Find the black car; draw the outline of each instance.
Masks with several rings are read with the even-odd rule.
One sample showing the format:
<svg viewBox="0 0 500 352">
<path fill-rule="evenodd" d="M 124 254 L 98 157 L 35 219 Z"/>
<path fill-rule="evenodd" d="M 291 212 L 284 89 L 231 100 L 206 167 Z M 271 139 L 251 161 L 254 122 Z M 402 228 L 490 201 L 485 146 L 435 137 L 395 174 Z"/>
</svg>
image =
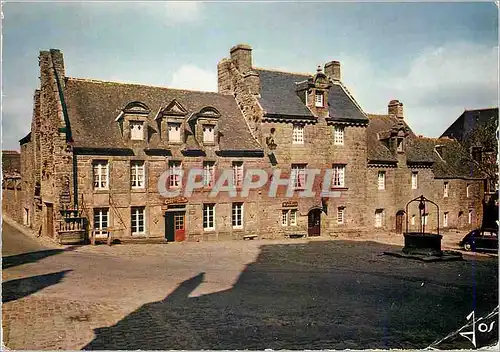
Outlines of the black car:
<svg viewBox="0 0 500 352">
<path fill-rule="evenodd" d="M 486 228 L 482 229 L 476 229 L 468 233 L 462 240 L 459 244 L 463 248 L 468 251 L 498 251 L 498 229 L 489 229 Z"/>
</svg>

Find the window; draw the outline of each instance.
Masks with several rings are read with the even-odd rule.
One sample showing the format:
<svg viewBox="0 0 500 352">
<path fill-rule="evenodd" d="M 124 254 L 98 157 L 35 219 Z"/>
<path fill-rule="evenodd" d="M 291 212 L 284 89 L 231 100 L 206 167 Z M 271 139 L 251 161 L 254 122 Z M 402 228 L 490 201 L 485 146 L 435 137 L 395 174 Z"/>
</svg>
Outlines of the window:
<svg viewBox="0 0 500 352">
<path fill-rule="evenodd" d="M 297 209 L 285 209 L 287 210 L 282 210 L 282 226 L 296 226 L 297 224 Z"/>
<path fill-rule="evenodd" d="M 398 152 L 402 152 L 404 151 L 403 146 L 404 146 L 403 142 L 403 138 L 397 138 L 397 150 Z"/>
<path fill-rule="evenodd" d="M 202 130 L 203 128 L 203 142 L 206 143 L 214 143 L 215 139 L 215 135 L 214 130 L 215 132 L 215 127 L 212 125 L 203 125 Z"/>
<path fill-rule="evenodd" d="M 415 224 L 415 220 L 416 216 L 414 215 L 412 215 L 411 220 L 411 225 L 414 226 Z"/>
<path fill-rule="evenodd" d="M 107 161 L 95 161 L 93 165 L 93 172 L 94 188 L 97 189 L 108 189 L 108 172 L 109 166 Z"/>
<path fill-rule="evenodd" d="M 473 210 L 469 210 L 468 213 L 468 224 L 472 224 L 473 214 Z"/>
<path fill-rule="evenodd" d="M 243 183 L 243 162 L 233 162 L 233 185 L 236 187 L 241 187 Z"/>
<path fill-rule="evenodd" d="M 344 224 L 344 218 L 345 208 L 343 207 L 338 207 L 337 210 L 337 224 Z"/>
<path fill-rule="evenodd" d="M 215 204 L 204 204 L 203 207 L 203 225 L 204 231 L 214 230 L 215 228 Z"/>
<path fill-rule="evenodd" d="M 381 190 L 385 190 L 385 171 L 379 171 L 378 174 L 378 189 Z"/>
<path fill-rule="evenodd" d="M 238 229 L 244 228 L 243 227 L 243 203 L 233 203 L 232 206 L 232 227 Z"/>
<path fill-rule="evenodd" d="M 304 144 L 304 126 L 300 125 L 293 125 L 293 144 Z"/>
<path fill-rule="evenodd" d="M 421 219 L 421 223 L 423 226 L 427 226 L 428 222 L 428 215 L 430 214 L 426 213 L 422 215 Z"/>
<path fill-rule="evenodd" d="M 145 171 L 145 166 L 144 161 L 132 161 L 131 164 L 131 187 L 134 188 L 144 188 Z"/>
<path fill-rule="evenodd" d="M 143 122 L 139 121 L 130 121 L 130 126 L 131 140 L 142 140 L 144 139 Z"/>
<path fill-rule="evenodd" d="M 333 165 L 332 170 L 333 168 L 333 178 L 332 183 L 333 187 L 344 187 L 345 183 L 344 184 L 345 170 L 345 165 Z"/>
<path fill-rule="evenodd" d="M 168 123 L 168 140 L 171 142 L 181 142 L 181 124 L 179 123 Z"/>
<path fill-rule="evenodd" d="M 449 184 L 448 182 L 444 182 L 443 198 L 444 196 L 445 198 L 448 197 L 449 193 Z"/>
<path fill-rule="evenodd" d="M 107 208 L 97 208 L 95 209 L 94 210 L 94 230 L 96 235 L 103 235 L 108 233 L 108 229 L 109 209 Z"/>
<path fill-rule="evenodd" d="M 203 183 L 204 187 L 212 187 L 214 184 L 215 175 L 214 171 L 214 167 L 215 163 L 213 162 L 204 162 L 203 165 Z"/>
<path fill-rule="evenodd" d="M 412 172 L 412 189 L 417 189 L 418 187 L 418 172 Z"/>
<path fill-rule="evenodd" d="M 132 235 L 141 235 L 145 234 L 145 224 L 144 220 L 145 216 L 145 208 L 143 207 L 132 207 L 131 210 L 131 229 Z"/>
<path fill-rule="evenodd" d="M 337 145 L 343 145 L 344 143 L 344 127 L 336 126 L 334 128 L 334 144 Z"/>
<path fill-rule="evenodd" d="M 315 106 L 318 107 L 324 107 L 324 103 L 323 100 L 324 96 L 323 92 L 316 92 L 315 95 Z"/>
<path fill-rule="evenodd" d="M 292 174 L 291 174 L 293 182 L 293 187 L 297 189 L 300 189 L 304 187 L 306 182 L 305 178 L 306 174 L 305 175 L 306 168 L 306 164 L 292 164 Z"/>
<path fill-rule="evenodd" d="M 466 197 L 469 198 L 470 196 L 470 184 L 467 184 L 466 187 Z"/>
<path fill-rule="evenodd" d="M 384 223 L 384 209 L 376 209 L 375 214 L 375 227 L 382 227 Z"/>
<path fill-rule="evenodd" d="M 443 219 L 443 227 L 448 227 L 448 214 L 449 214 L 448 212 L 444 212 Z"/>
<path fill-rule="evenodd" d="M 169 186 L 172 188 L 176 188 L 181 187 L 182 183 L 182 173 L 181 162 L 179 161 L 172 161 L 169 163 L 170 171 L 170 179 Z"/>
</svg>

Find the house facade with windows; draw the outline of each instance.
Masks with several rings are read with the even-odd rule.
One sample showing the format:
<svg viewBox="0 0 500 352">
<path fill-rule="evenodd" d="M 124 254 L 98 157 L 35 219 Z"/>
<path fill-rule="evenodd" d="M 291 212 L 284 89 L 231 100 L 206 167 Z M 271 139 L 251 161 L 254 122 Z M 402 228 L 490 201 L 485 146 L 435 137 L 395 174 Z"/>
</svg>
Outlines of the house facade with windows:
<svg viewBox="0 0 500 352">
<path fill-rule="evenodd" d="M 440 221 L 450 227 L 473 227 L 481 209 L 477 205 L 481 184 L 480 180 L 464 173 L 452 160 L 454 141 L 417 137 L 404 120 L 402 105 L 399 101 L 390 101 L 387 115 L 372 115 L 365 113 L 341 81 L 340 62 L 332 61 L 317 69 L 315 74 L 299 74 L 254 68 L 252 64 L 251 47 L 239 44 L 230 50 L 230 57 L 218 63 L 218 93 L 182 90 L 66 77 L 62 53 L 56 49 L 39 53 L 40 87 L 35 93 L 31 132 L 21 140 L 21 171 L 24 196 L 21 206 L 28 219 L 25 223 L 41 234 L 68 242 L 87 237 L 91 233 L 98 237 L 110 233 L 119 238 L 164 238 L 170 241 L 210 239 L 240 239 L 245 237 L 274 238 L 297 235 L 302 236 L 331 235 L 348 232 L 363 233 L 368 231 L 389 230 L 403 231 L 403 218 L 407 201 L 423 194 L 440 205 Z M 423 213 L 408 208 L 409 225 L 416 229 L 421 222 L 432 228 L 437 226 L 436 211 L 430 208 Z M 263 170 L 268 178 L 260 187 L 243 192 L 248 170 Z M 189 171 L 199 170 L 195 180 L 199 187 L 185 194 Z M 216 194 L 212 191 L 221 179 L 233 190 Z M 311 175 L 310 170 L 318 170 L 317 175 Z"/>
</svg>

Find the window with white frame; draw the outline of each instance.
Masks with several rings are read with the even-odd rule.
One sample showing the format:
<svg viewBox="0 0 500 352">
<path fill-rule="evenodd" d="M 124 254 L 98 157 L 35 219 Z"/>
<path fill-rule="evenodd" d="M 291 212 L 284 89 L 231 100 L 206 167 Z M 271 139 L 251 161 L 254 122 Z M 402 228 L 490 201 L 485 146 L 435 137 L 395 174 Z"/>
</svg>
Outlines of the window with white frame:
<svg viewBox="0 0 500 352">
<path fill-rule="evenodd" d="M 145 162 L 143 161 L 132 161 L 131 164 L 131 188 L 144 188 L 145 178 Z"/>
<path fill-rule="evenodd" d="M 94 188 L 97 189 L 108 189 L 109 181 L 108 176 L 109 178 L 109 166 L 108 161 L 94 161 L 93 164 L 93 172 Z"/>
<path fill-rule="evenodd" d="M 375 214 L 375 227 L 382 227 L 384 223 L 384 209 L 376 209 Z"/>
<path fill-rule="evenodd" d="M 443 195 L 443 197 L 448 197 L 449 195 L 449 182 L 444 182 Z"/>
<path fill-rule="evenodd" d="M 215 204 L 204 204 L 203 207 L 203 227 L 204 231 L 214 230 L 215 228 Z"/>
<path fill-rule="evenodd" d="M 412 189 L 418 189 L 418 172 L 412 172 L 412 179 L 411 177 L 412 185 Z"/>
<path fill-rule="evenodd" d="M 203 142 L 206 143 L 214 143 L 215 141 L 215 126 L 213 125 L 204 125 L 202 126 L 203 134 Z"/>
<path fill-rule="evenodd" d="M 143 140 L 144 138 L 144 123 L 140 121 L 130 121 L 130 126 L 131 140 Z"/>
<path fill-rule="evenodd" d="M 236 229 L 240 229 L 243 228 L 243 203 L 232 203 L 232 227 Z"/>
<path fill-rule="evenodd" d="M 301 189 L 305 186 L 306 178 L 306 164 L 292 164 L 292 171 L 291 175 L 292 177 L 293 187 L 297 189 Z"/>
<path fill-rule="evenodd" d="M 315 107 L 324 107 L 324 96 L 323 92 L 317 91 L 315 94 Z"/>
<path fill-rule="evenodd" d="M 232 163 L 233 171 L 233 185 L 236 187 L 241 187 L 243 183 L 244 172 L 243 171 L 243 162 L 239 161 Z"/>
<path fill-rule="evenodd" d="M 411 220 L 411 225 L 414 226 L 415 226 L 415 223 L 416 215 L 412 215 Z"/>
<path fill-rule="evenodd" d="M 286 209 L 282 210 L 282 226 L 296 226 L 297 224 L 297 209 Z"/>
<path fill-rule="evenodd" d="M 332 186 L 335 187 L 344 187 L 345 185 L 345 179 L 344 181 L 345 175 L 345 165 L 333 165 L 332 168 L 333 172 L 332 181 Z"/>
<path fill-rule="evenodd" d="M 131 229 L 132 235 L 141 235 L 145 234 L 145 208 L 143 207 L 132 207 L 131 210 Z"/>
<path fill-rule="evenodd" d="M 443 227 L 448 227 L 448 214 L 449 214 L 448 212 L 444 212 L 443 217 Z"/>
<path fill-rule="evenodd" d="M 378 189 L 381 190 L 385 190 L 385 180 L 386 172 L 384 171 L 379 171 L 378 174 Z"/>
<path fill-rule="evenodd" d="M 109 216 L 109 208 L 95 208 L 94 211 L 94 231 L 96 235 L 104 235 L 108 233 L 108 229 L 109 225 L 108 226 Z"/>
<path fill-rule="evenodd" d="M 213 162 L 204 162 L 203 165 L 203 183 L 204 187 L 211 187 L 214 185 L 215 175 L 215 163 Z"/>
<path fill-rule="evenodd" d="M 397 138 L 397 151 L 399 152 L 403 152 L 404 150 L 404 142 L 403 138 Z"/>
<path fill-rule="evenodd" d="M 181 124 L 179 123 L 168 123 L 168 141 L 171 142 L 181 142 Z"/>
<path fill-rule="evenodd" d="M 345 211 L 345 207 L 338 207 L 337 210 L 337 224 L 344 224 L 345 218 L 344 220 Z"/>
<path fill-rule="evenodd" d="M 296 124 L 294 125 L 293 126 L 293 144 L 304 144 L 304 126 Z"/>
<path fill-rule="evenodd" d="M 469 198 L 470 196 L 470 184 L 467 184 L 466 187 L 466 197 Z"/>
<path fill-rule="evenodd" d="M 425 226 L 427 226 L 428 222 L 428 218 L 429 214 L 427 213 L 426 213 L 422 215 L 421 220 L 421 224 Z"/>
<path fill-rule="evenodd" d="M 468 224 L 472 224 L 473 220 L 473 210 L 469 210 L 468 213 Z"/>
<path fill-rule="evenodd" d="M 344 127 L 338 126 L 334 126 L 334 144 L 337 145 L 343 145 L 344 143 Z"/>
<path fill-rule="evenodd" d="M 169 186 L 172 188 L 178 188 L 182 186 L 182 166 L 180 161 L 170 161 L 169 164 L 170 172 L 169 179 Z"/>
</svg>

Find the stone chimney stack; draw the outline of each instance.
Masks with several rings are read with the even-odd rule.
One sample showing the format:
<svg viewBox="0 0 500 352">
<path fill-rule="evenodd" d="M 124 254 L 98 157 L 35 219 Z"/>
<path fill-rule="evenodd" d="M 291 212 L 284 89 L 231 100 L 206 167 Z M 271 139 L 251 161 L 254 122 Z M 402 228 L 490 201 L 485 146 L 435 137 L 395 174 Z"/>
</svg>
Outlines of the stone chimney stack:
<svg viewBox="0 0 500 352">
<path fill-rule="evenodd" d="M 397 100 L 391 100 L 388 105 L 388 115 L 395 116 L 398 118 L 403 119 L 404 117 L 403 108 L 403 104 Z"/>
<path fill-rule="evenodd" d="M 245 75 L 247 72 L 252 70 L 252 53 L 251 55 L 252 50 L 249 45 L 242 44 L 238 44 L 230 49 L 230 57 L 233 62 L 238 70 L 239 70 L 241 74 Z"/>
<path fill-rule="evenodd" d="M 341 79 L 341 69 L 340 62 L 338 61 L 332 61 L 325 64 L 324 69 L 325 74 L 332 80 L 335 81 L 340 81 Z"/>
</svg>

